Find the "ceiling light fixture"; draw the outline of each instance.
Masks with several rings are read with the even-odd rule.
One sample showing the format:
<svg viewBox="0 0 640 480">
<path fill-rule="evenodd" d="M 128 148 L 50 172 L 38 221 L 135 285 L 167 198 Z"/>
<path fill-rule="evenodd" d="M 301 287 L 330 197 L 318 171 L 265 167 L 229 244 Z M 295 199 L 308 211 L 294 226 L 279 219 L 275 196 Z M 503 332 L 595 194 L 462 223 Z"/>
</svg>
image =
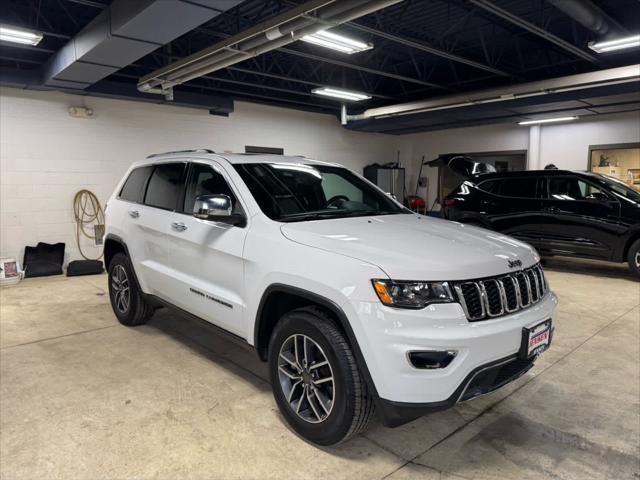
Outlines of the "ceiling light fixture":
<svg viewBox="0 0 640 480">
<path fill-rule="evenodd" d="M 576 116 L 571 116 L 569 117 L 550 118 L 546 119 L 532 120 L 518 122 L 518 125 L 528 125 L 548 123 L 561 122 L 570 121 L 578 119 L 578 117 Z"/>
<path fill-rule="evenodd" d="M 335 98 L 350 101 L 360 101 L 369 99 L 372 97 L 369 95 L 357 92 L 345 90 L 329 87 L 322 87 L 311 90 L 313 94 Z"/>
<path fill-rule="evenodd" d="M 41 33 L 34 31 L 11 26 L 6 26 L 2 25 L 0 28 L 0 41 L 36 46 L 42 40 L 43 36 Z"/>
<path fill-rule="evenodd" d="M 599 42 L 590 42 L 588 45 L 589 48 L 598 53 L 604 53 L 624 49 L 638 47 L 640 46 L 640 34 L 618 39 L 609 41 Z"/>
<path fill-rule="evenodd" d="M 353 39 L 348 37 L 324 30 L 322 30 L 313 34 L 304 36 L 300 39 L 305 42 L 321 46 L 345 53 L 350 54 L 361 52 L 373 48 L 372 44 Z"/>
</svg>

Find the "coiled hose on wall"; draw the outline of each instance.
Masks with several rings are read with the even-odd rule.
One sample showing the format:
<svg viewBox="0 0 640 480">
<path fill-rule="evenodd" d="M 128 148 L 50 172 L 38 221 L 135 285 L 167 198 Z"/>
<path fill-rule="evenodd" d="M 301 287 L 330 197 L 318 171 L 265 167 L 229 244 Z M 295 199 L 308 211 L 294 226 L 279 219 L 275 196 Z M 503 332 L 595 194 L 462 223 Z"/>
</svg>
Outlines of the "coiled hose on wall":
<svg viewBox="0 0 640 480">
<path fill-rule="evenodd" d="M 82 236 L 86 237 L 95 243 L 96 237 L 101 238 L 104 232 L 104 222 L 105 224 L 104 212 L 98 198 L 89 190 L 84 189 L 77 192 L 73 200 L 76 225 L 76 240 L 79 251 L 83 258 L 90 260 L 98 260 L 103 256 L 103 252 L 96 258 L 90 258 L 83 252 L 80 241 Z M 99 228 L 94 228 L 99 225 Z"/>
</svg>

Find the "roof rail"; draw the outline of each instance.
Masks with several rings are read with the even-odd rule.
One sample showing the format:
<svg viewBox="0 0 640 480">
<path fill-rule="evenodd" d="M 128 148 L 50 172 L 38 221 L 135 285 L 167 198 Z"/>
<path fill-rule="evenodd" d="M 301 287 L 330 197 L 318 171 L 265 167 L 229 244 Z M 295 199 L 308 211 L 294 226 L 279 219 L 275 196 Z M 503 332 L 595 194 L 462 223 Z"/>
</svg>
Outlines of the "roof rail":
<svg viewBox="0 0 640 480">
<path fill-rule="evenodd" d="M 147 159 L 165 155 L 173 154 L 192 153 L 207 153 L 212 154 L 217 153 L 210 149 L 192 149 L 190 150 L 185 150 L 171 151 L 159 153 L 151 154 L 146 157 Z"/>
</svg>

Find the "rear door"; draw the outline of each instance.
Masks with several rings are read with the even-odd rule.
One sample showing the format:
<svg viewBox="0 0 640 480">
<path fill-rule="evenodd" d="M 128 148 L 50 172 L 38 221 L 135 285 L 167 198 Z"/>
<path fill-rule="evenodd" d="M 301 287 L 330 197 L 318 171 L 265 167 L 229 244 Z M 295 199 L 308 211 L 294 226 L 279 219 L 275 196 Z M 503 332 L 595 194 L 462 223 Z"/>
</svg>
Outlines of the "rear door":
<svg viewBox="0 0 640 480">
<path fill-rule="evenodd" d="M 244 272 L 243 249 L 248 227 L 240 227 L 218 222 L 203 220 L 192 216 L 196 196 L 221 194 L 228 195 L 232 200 L 234 213 L 242 213 L 246 211 L 227 173 L 222 166 L 216 163 L 202 163 L 194 162 L 190 165 L 183 203 L 171 217 L 171 228 L 169 232 L 169 257 L 172 277 L 174 281 L 171 300 L 175 305 L 233 333 L 244 337 L 245 333 L 243 322 L 245 306 L 244 292 Z"/>
<path fill-rule="evenodd" d="M 107 216 L 111 217 L 110 224 L 113 233 L 123 238 L 127 245 L 128 251 L 138 279 L 144 291 L 148 291 L 146 287 L 145 269 L 139 267 L 139 263 L 144 260 L 145 246 L 142 224 L 144 217 L 144 195 L 149 178 L 153 170 L 153 166 L 143 166 L 133 169 L 130 173 L 117 196 L 116 201 L 109 204 Z"/>
<path fill-rule="evenodd" d="M 480 184 L 480 189 L 486 191 L 479 200 L 479 207 L 483 216 L 493 229 L 510 235 L 535 245 L 540 239 L 539 225 L 541 213 L 540 188 L 540 177 L 529 175 L 520 177 L 507 177 L 490 181 L 491 185 Z"/>
<path fill-rule="evenodd" d="M 137 264 L 145 280 L 147 292 L 158 296 L 167 300 L 171 298 L 173 287 L 172 275 L 169 266 L 169 240 L 168 235 L 171 229 L 171 219 L 176 208 L 184 179 L 186 162 L 171 162 L 158 164 L 153 166 L 153 171 L 147 183 L 144 199 L 144 208 L 137 219 L 140 232 L 140 257 Z"/>
<path fill-rule="evenodd" d="M 605 259 L 610 258 L 618 240 L 620 231 L 619 218 L 620 206 L 619 201 L 596 185 L 580 177 L 568 175 L 556 176 L 546 176 L 545 187 L 546 191 L 542 203 L 543 221 L 541 225 L 544 249 L 553 253 L 575 255 Z"/>
</svg>

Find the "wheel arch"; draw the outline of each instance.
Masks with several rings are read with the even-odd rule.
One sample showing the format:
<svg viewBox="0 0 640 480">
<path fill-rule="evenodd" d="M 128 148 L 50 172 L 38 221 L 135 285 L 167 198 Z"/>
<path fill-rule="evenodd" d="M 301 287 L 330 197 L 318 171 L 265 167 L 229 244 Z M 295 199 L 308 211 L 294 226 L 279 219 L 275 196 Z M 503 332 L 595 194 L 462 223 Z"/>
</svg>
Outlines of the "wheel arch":
<svg viewBox="0 0 640 480">
<path fill-rule="evenodd" d="M 622 252 L 621 261 L 626 261 L 628 256 L 629 251 L 631 247 L 636 241 L 640 240 L 640 230 L 637 231 L 631 234 L 625 243 L 624 248 Z"/>
<path fill-rule="evenodd" d="M 266 288 L 260 301 L 256 315 L 254 334 L 254 345 L 261 360 L 266 361 L 268 356 L 268 346 L 271 334 L 281 316 L 288 311 L 307 306 L 316 306 L 327 312 L 336 322 L 338 326 L 344 333 L 355 356 L 360 371 L 364 377 L 371 392 L 378 398 L 378 394 L 355 335 L 347 317 L 342 308 L 332 300 L 312 292 L 293 286 L 275 283 Z"/>
<path fill-rule="evenodd" d="M 129 254 L 128 249 L 125 242 L 119 236 L 112 234 L 108 234 L 105 239 L 104 246 L 104 257 L 105 269 L 108 271 L 111 262 L 114 256 L 118 253 L 124 253 L 130 258 Z"/>
</svg>

